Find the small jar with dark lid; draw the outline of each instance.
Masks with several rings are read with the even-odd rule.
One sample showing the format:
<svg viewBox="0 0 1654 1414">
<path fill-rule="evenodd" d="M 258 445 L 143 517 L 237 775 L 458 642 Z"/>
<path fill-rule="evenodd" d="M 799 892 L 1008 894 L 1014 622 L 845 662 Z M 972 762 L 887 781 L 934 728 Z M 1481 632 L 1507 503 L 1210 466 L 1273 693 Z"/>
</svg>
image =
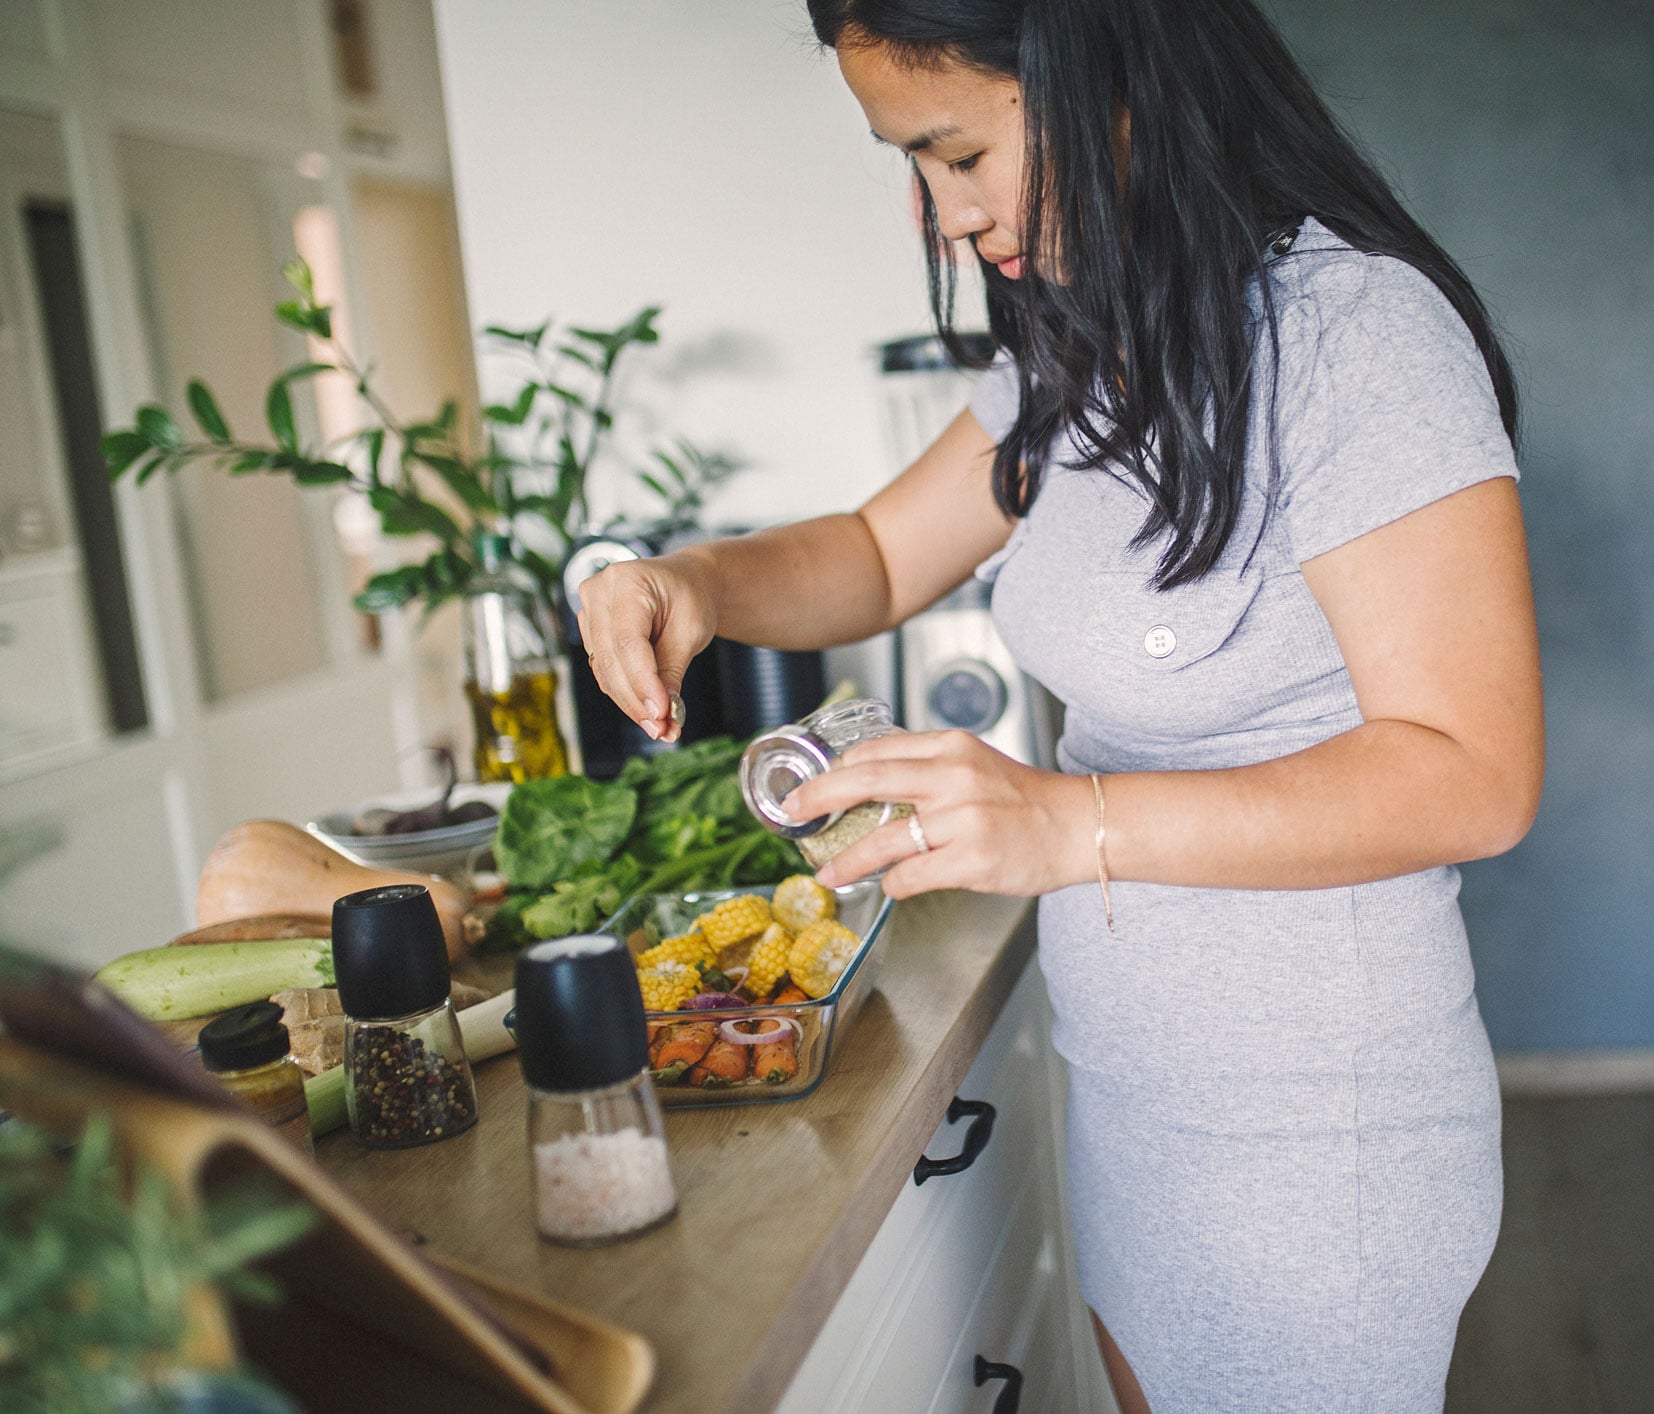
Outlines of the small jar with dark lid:
<svg viewBox="0 0 1654 1414">
<path fill-rule="evenodd" d="M 290 1040 L 280 1005 L 267 1001 L 248 1004 L 226 1012 L 204 1026 L 197 1037 L 203 1066 L 260 1115 L 264 1122 L 309 1154 L 313 1147 L 305 1096 L 303 1072 L 292 1058 Z"/>
<path fill-rule="evenodd" d="M 519 956 L 516 972 L 516 1035 L 522 1072 L 529 1089 L 529 1140 L 538 1229 L 547 1240 L 570 1246 L 594 1246 L 641 1234 L 670 1219 L 677 1207 L 660 1107 L 649 1075 L 646 1021 L 632 961 L 620 939 L 589 934 L 535 944 Z"/>
<path fill-rule="evenodd" d="M 905 802 L 866 801 L 837 813 L 808 820 L 794 820 L 782 805 L 794 788 L 829 771 L 847 751 L 858 744 L 899 732 L 889 703 L 873 698 L 856 698 L 823 707 L 794 723 L 777 727 L 752 739 L 740 761 L 740 783 L 744 799 L 751 813 L 773 833 L 793 840 L 812 867 L 819 869 L 845 849 L 885 823 L 913 814 L 913 806 Z"/>
<path fill-rule="evenodd" d="M 442 929 L 428 890 L 417 884 L 363 890 L 335 901 L 332 918 L 332 952 L 341 1005 L 345 1013 L 346 1108 L 356 1141 L 370 1148 L 402 1148 L 449 1138 L 471 1128 L 477 1120 L 476 1088 L 449 994 L 450 976 Z"/>
</svg>

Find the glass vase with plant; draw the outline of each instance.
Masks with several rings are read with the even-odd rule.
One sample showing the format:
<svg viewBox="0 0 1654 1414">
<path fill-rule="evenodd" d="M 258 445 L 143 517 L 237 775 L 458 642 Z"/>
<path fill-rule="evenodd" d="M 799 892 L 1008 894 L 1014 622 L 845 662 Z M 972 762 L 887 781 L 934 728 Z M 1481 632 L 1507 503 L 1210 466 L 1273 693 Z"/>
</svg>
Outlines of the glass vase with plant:
<svg viewBox="0 0 1654 1414">
<path fill-rule="evenodd" d="M 615 371 L 627 349 L 657 343 L 659 306 L 648 306 L 614 329 L 556 325 L 549 319 L 528 330 L 489 325 L 483 334 L 497 348 L 511 354 L 516 377 L 503 400 L 485 405 L 474 427 L 451 398 L 426 421 L 405 422 L 393 412 L 375 387 L 372 369 L 361 365 L 335 334 L 333 306 L 318 301 L 309 267 L 295 259 L 282 271 L 297 296 L 275 306 L 277 320 L 306 336 L 321 356 L 284 370 L 270 385 L 265 404 L 266 428 L 250 439 L 233 432 L 216 396 L 201 379 L 190 379 L 185 393 L 199 436 L 159 404 L 138 407 L 132 426 L 107 433 L 101 445 L 110 474 L 143 483 L 155 474 L 203 464 L 231 475 L 284 474 L 302 487 L 343 489 L 364 496 L 385 536 L 427 541 L 424 556 L 371 575 L 353 602 L 366 613 L 382 613 L 419 602 L 428 616 L 447 601 L 499 595 L 508 581 L 513 613 L 465 613 L 467 693 L 478 732 L 475 763 L 481 780 L 514 780 L 568 769 L 555 707 L 561 643 L 561 559 L 578 536 L 592 527 L 591 475 L 616 426 Z M 634 469 L 639 483 L 662 502 L 649 522 L 679 528 L 699 514 L 706 492 L 733 472 L 734 462 L 681 439 L 649 453 L 649 469 Z M 294 386 L 331 373 L 349 378 L 369 415 L 359 430 L 319 444 L 303 435 L 293 401 Z M 476 676 L 478 663 L 491 665 L 487 681 Z M 524 646 L 537 635 L 542 649 Z"/>
</svg>

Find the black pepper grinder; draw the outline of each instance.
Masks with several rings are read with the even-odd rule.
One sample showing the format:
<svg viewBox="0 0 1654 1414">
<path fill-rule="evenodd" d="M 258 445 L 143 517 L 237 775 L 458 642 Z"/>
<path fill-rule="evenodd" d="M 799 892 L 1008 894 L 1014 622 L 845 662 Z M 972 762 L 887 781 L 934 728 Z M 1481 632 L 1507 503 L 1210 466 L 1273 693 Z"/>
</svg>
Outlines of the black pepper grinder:
<svg viewBox="0 0 1654 1414">
<path fill-rule="evenodd" d="M 368 1148 L 393 1149 L 433 1142 L 464 1132 L 477 1121 L 477 1104 L 473 1077 L 449 994 L 450 975 L 441 925 L 428 889 L 420 885 L 400 885 L 356 892 L 335 901 L 332 917 L 332 954 L 345 1024 L 346 1103 L 350 1124 L 357 1141 Z"/>
</svg>

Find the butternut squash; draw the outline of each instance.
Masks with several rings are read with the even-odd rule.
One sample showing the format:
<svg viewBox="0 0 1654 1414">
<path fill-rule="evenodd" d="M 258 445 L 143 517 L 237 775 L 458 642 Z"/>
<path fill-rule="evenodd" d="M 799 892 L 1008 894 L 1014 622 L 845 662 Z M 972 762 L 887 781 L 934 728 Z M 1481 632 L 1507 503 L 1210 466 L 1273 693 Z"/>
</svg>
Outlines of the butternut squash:
<svg viewBox="0 0 1654 1414">
<path fill-rule="evenodd" d="M 301 938 L 326 938 L 330 937 L 331 919 L 330 915 L 276 914 L 233 919 L 189 931 L 172 939 L 167 946 L 187 946 L 230 941 Z"/>
<path fill-rule="evenodd" d="M 198 928 L 261 915 L 292 914 L 330 917 L 335 899 L 363 889 L 418 882 L 429 889 L 443 928 L 450 961 L 459 961 L 468 950 L 464 918 L 468 899 L 453 883 L 438 877 L 368 868 L 352 860 L 309 833 L 284 821 L 254 820 L 233 827 L 215 846 L 205 862 L 198 884 L 196 907 Z"/>
</svg>

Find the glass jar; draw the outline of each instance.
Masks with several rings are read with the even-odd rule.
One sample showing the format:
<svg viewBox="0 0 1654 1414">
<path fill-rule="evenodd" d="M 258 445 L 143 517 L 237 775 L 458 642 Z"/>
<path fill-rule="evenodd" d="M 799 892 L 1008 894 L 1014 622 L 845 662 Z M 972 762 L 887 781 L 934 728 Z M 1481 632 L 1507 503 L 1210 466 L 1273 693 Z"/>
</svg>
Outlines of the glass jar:
<svg viewBox="0 0 1654 1414">
<path fill-rule="evenodd" d="M 226 1012 L 204 1026 L 197 1037 L 203 1066 L 258 1114 L 263 1121 L 307 1154 L 313 1151 L 303 1072 L 292 1057 L 289 1036 L 280 1006 L 268 1001 L 248 1004 Z"/>
<path fill-rule="evenodd" d="M 875 698 L 857 698 L 823 707 L 792 724 L 783 725 L 754 739 L 743 753 L 740 769 L 741 790 L 749 809 L 771 832 L 794 840 L 810 865 L 818 870 L 845 849 L 885 823 L 913 814 L 911 803 L 867 801 L 843 811 L 805 821 L 794 820 L 782 807 L 787 796 L 798 786 L 827 772 L 853 746 L 903 730 L 895 725 L 891 705 Z"/>
<path fill-rule="evenodd" d="M 444 936 L 429 892 L 423 885 L 396 885 L 356 892 L 336 900 L 332 915 L 332 944 L 335 978 L 345 1016 L 344 1056 L 346 1109 L 354 1136 L 365 1148 L 400 1148 L 448 1139 L 473 1127 L 478 1113 L 474 1079 L 449 995 L 450 976 Z"/>
<path fill-rule="evenodd" d="M 451 1002 L 445 997 L 441 1004 L 426 1011 L 398 1018 L 345 1018 L 346 1105 L 353 1136 L 365 1147 L 379 1149 L 403 1148 L 433 1142 L 465 1132 L 475 1124 L 478 1111 L 473 1077 Z"/>
<path fill-rule="evenodd" d="M 480 571 L 469 583 L 462 598 L 462 654 L 467 695 L 475 733 L 474 764 L 479 782 L 512 781 L 563 775 L 569 771 L 569 756 L 559 717 L 570 709 L 562 697 L 568 671 L 543 609 L 539 587 L 511 558 L 509 537 L 486 533 L 477 537 L 476 548 Z"/>
<path fill-rule="evenodd" d="M 516 970 L 516 1034 L 519 1061 L 529 1095 L 528 1138 L 537 1227 L 544 1239 L 564 1245 L 593 1246 L 635 1236 L 669 1220 L 677 1207 L 661 1110 L 649 1072 L 646 1019 L 630 955 L 621 940 L 608 935 L 584 935 L 534 944 L 520 955 Z"/>
<path fill-rule="evenodd" d="M 597 1246 L 646 1232 L 672 1218 L 677 1205 L 660 1106 L 647 1070 L 608 1086 L 574 1093 L 529 1088 L 529 1139 L 538 1231 L 551 1242 L 575 1246 Z"/>
</svg>

